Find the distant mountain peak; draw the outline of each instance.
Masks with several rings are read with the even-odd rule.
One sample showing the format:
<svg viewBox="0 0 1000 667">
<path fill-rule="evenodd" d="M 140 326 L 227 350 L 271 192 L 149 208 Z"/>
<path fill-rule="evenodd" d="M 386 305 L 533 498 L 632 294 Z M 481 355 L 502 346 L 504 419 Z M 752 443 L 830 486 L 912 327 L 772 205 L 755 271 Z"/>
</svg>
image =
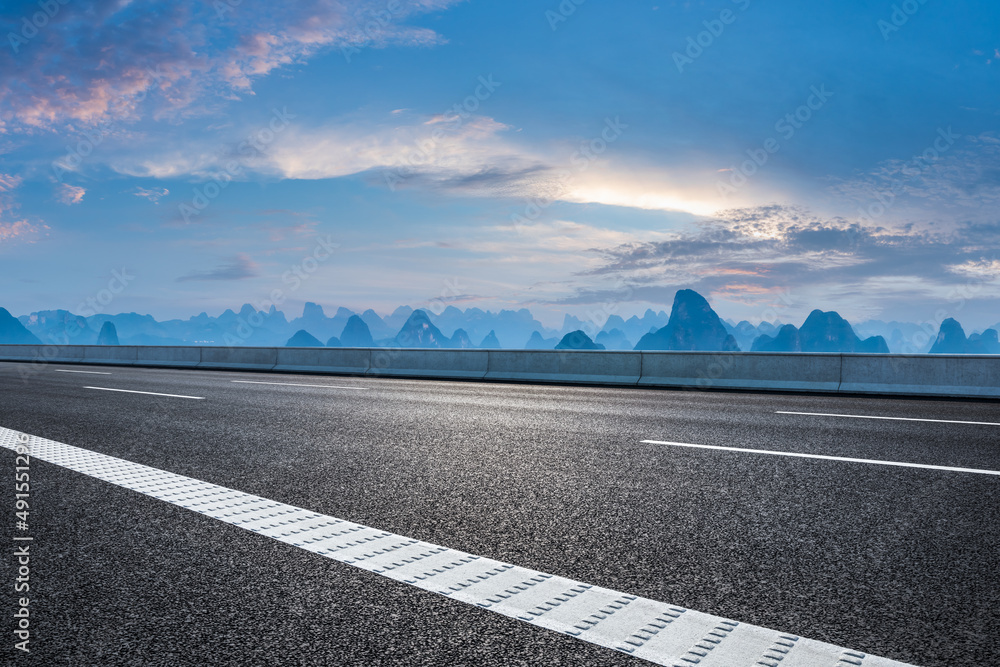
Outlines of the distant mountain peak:
<svg viewBox="0 0 1000 667">
<path fill-rule="evenodd" d="M 494 330 L 491 330 L 484 338 L 478 347 L 481 349 L 498 349 L 502 348 Z"/>
<path fill-rule="evenodd" d="M 303 309 L 302 319 L 306 320 L 313 319 L 327 319 L 322 306 L 313 302 L 305 302 Z"/>
<path fill-rule="evenodd" d="M 422 310 L 415 310 L 410 315 L 394 340 L 394 344 L 400 347 L 413 348 L 445 348 L 450 346 L 450 340 L 431 322 L 427 313 Z"/>
<path fill-rule="evenodd" d="M 667 325 L 654 332 L 644 335 L 636 346 L 635 350 L 680 350 L 703 351 L 740 351 L 735 339 L 728 331 L 722 321 L 703 296 L 693 290 L 683 289 L 676 293 Z"/>
<path fill-rule="evenodd" d="M 285 347 L 324 347 L 323 343 L 315 337 L 304 330 L 299 330 L 289 339 L 285 345 Z"/>
<path fill-rule="evenodd" d="M 364 320 L 358 315 L 351 315 L 348 320 L 340 337 L 340 344 L 345 347 L 372 347 L 374 344 L 374 339 L 368 326 Z"/>
<path fill-rule="evenodd" d="M 116 327 L 112 321 L 105 321 L 98 335 L 96 345 L 120 345 Z"/>
<path fill-rule="evenodd" d="M 594 342 L 586 333 L 581 330 L 576 330 L 566 334 L 555 347 L 556 350 L 604 350 L 606 346 Z"/>
<path fill-rule="evenodd" d="M 5 344 L 41 344 L 41 340 L 27 329 L 18 319 L 13 317 L 5 308 L 0 307 L 0 343 Z"/>
</svg>

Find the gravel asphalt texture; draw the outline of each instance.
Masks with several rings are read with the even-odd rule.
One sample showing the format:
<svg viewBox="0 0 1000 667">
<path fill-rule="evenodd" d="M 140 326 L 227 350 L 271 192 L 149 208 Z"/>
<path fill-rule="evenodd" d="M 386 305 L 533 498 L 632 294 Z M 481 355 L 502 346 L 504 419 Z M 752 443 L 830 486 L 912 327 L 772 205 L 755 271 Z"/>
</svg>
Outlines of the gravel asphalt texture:
<svg viewBox="0 0 1000 667">
<path fill-rule="evenodd" d="M 0 363 L 0 425 L 429 542 L 644 597 L 928 667 L 1000 665 L 1000 476 L 646 445 L 648 439 L 1000 470 L 1000 426 L 909 422 L 773 414 L 778 410 L 1000 422 L 1000 403 L 534 385 L 94 367 L 111 375 L 60 373 L 51 365 L 22 381 L 17 363 Z M 645 665 L 639 660 L 416 589 L 45 462 L 31 462 L 32 655 L 13 650 L 13 584 L 3 584 L 7 620 L 0 665 Z M 4 494 L 14 532 L 14 453 L 4 449 Z M 83 389 L 88 385 L 206 397 L 201 401 Z M 6 582 L 13 582 L 17 563 L 9 556 L 2 565 Z M 321 384 L 311 387 L 236 383 L 232 380 Z"/>
</svg>

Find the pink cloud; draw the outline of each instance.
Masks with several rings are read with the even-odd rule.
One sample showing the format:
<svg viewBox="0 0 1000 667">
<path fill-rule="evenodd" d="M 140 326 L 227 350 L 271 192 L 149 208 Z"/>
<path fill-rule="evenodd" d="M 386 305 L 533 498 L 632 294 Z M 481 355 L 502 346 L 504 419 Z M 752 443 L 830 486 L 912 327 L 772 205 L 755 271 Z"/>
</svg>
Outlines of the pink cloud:
<svg viewBox="0 0 1000 667">
<path fill-rule="evenodd" d="M 420 46 L 444 41 L 432 30 L 407 26 L 404 21 L 415 14 L 443 9 L 461 0 L 420 0 L 387 4 L 382 0 L 304 0 L 300 2 L 267 2 L 263 0 L 243 0 L 239 3 L 164 3 L 151 0 L 97 0 L 87 12 L 65 10 L 16 53 L 9 49 L 0 51 L 0 132 L 58 129 L 75 124 L 90 126 L 110 121 L 131 120 L 147 114 L 157 118 L 194 114 L 211 109 L 236 94 L 252 94 L 253 82 L 278 68 L 306 60 L 324 50 L 378 48 L 393 44 Z"/>
<path fill-rule="evenodd" d="M 20 220 L 15 222 L 0 222 L 0 241 L 3 245 L 0 249 L 12 242 L 17 241 L 29 243 L 35 242 L 39 236 L 45 234 L 50 228 L 45 225 L 34 225 L 25 220 Z"/>
<path fill-rule="evenodd" d="M 33 243 L 40 235 L 46 234 L 50 227 L 43 224 L 34 224 L 25 219 L 9 219 L 10 215 L 19 208 L 12 192 L 21 185 L 22 180 L 19 176 L 0 173 L 0 251 L 15 242 Z"/>
<path fill-rule="evenodd" d="M 57 192 L 57 199 L 62 203 L 68 205 L 72 205 L 81 203 L 86 192 L 85 188 L 66 184 L 61 184 Z"/>
</svg>

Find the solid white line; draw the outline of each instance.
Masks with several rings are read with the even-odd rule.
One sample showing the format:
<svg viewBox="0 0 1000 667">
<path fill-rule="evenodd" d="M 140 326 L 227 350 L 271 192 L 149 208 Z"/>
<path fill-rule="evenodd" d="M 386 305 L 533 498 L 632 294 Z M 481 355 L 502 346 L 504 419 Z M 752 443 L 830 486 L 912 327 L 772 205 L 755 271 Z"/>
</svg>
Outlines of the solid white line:
<svg viewBox="0 0 1000 667">
<path fill-rule="evenodd" d="M 309 384 L 289 383 L 275 382 L 253 381 L 243 381 L 233 380 L 232 383 L 243 383 L 267 385 L 294 386 L 307 387 L 317 387 L 339 389 L 364 389 L 367 387 L 339 386 L 320 384 Z"/>
<path fill-rule="evenodd" d="M 86 371 L 80 370 L 58 369 L 53 369 L 57 372 L 73 373 L 92 374 L 110 375 L 113 373 L 108 372 L 104 372 Z"/>
<path fill-rule="evenodd" d="M 665 441 L 643 440 L 642 443 L 683 447 L 760 454 L 837 461 L 914 468 L 993 475 L 1000 475 L 1000 471 L 943 466 L 880 460 L 874 460 L 832 456 L 765 450 L 705 445 Z"/>
<path fill-rule="evenodd" d="M 867 667 L 907 667 L 902 663 L 851 651 L 836 646 L 714 616 L 435 545 L 278 502 L 39 437 L 27 436 L 30 456 L 85 474 L 343 563 L 462 602 L 663 665 L 734 665 L 775 664 L 779 659 L 795 665 L 863 665 Z M 0 446 L 16 450 L 22 434 L 0 426 Z"/>
<path fill-rule="evenodd" d="M 971 421 L 964 421 L 937 419 L 907 418 L 903 417 L 875 416 L 821 413 L 795 412 L 787 411 L 775 411 L 775 414 L 814 416 L 833 417 L 856 418 L 865 419 L 892 420 L 922 422 L 947 423 L 960 424 L 1000 426 L 1000 423 Z"/>
<path fill-rule="evenodd" d="M 190 396 L 151 392 L 131 390 L 112 388 L 102 387 L 86 386 L 82 388 L 89 389 L 109 391 L 128 393 L 149 395 L 167 397 L 183 398 L 187 399 L 204 400 L 204 397 Z"/>
</svg>

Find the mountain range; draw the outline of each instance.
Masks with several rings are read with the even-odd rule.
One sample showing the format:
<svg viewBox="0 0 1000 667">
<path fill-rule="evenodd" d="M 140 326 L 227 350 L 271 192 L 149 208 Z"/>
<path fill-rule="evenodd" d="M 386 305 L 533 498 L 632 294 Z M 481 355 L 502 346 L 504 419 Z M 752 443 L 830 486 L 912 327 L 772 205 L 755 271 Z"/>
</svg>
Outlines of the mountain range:
<svg viewBox="0 0 1000 667">
<path fill-rule="evenodd" d="M 477 308 L 414 309 L 404 305 L 383 316 L 370 309 L 358 313 L 340 306 L 330 316 L 321 304 L 305 303 L 301 316 L 290 318 L 274 307 L 262 312 L 247 304 L 237 311 L 227 309 L 215 318 L 203 312 L 194 317 L 161 321 L 139 313 L 101 314 L 84 317 L 65 310 L 39 311 L 16 318 L 0 307 L 0 343 L 244 346 L 295 346 L 362 347 L 375 346 L 510 349 L 568 349 L 822 352 L 961 353 L 1000 354 L 996 331 L 1000 325 L 967 336 L 957 320 L 945 320 L 939 328 L 911 323 L 870 320 L 854 326 L 835 312 L 813 311 L 799 327 L 778 321 L 754 323 L 722 320 L 701 295 L 692 290 L 677 291 L 670 312 L 649 310 L 626 319 L 614 313 L 599 327 L 567 313 L 558 329 L 544 327 L 528 309 L 487 311 Z M 562 340 L 573 332 L 571 342 Z"/>
</svg>

